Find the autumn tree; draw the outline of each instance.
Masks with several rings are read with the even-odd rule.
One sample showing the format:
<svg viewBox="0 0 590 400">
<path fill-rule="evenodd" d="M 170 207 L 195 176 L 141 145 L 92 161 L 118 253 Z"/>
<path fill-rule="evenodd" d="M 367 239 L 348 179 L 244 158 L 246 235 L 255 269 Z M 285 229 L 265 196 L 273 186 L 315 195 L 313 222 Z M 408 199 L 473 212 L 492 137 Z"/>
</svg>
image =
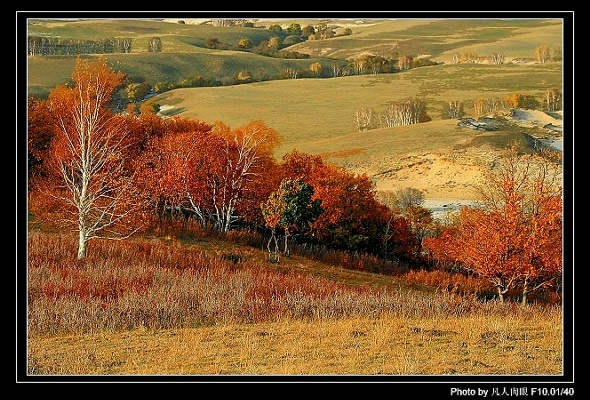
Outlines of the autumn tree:
<svg viewBox="0 0 590 400">
<path fill-rule="evenodd" d="M 284 177 L 291 179 L 301 179 L 314 187 L 313 199 L 321 200 L 322 214 L 311 224 L 310 233 L 313 238 L 331 247 L 355 251 L 363 251 L 377 253 L 380 249 L 382 234 L 382 228 L 386 218 L 387 207 L 377 201 L 374 183 L 365 174 L 357 175 L 349 172 L 343 167 L 332 164 L 325 164 L 320 157 L 294 151 L 283 157 L 282 165 Z"/>
<path fill-rule="evenodd" d="M 289 35 L 301 36 L 302 34 L 302 29 L 300 24 L 298 23 L 291 23 L 286 29 Z"/>
<path fill-rule="evenodd" d="M 186 220 L 189 216 L 193 216 L 203 226 L 207 226 L 208 218 L 210 193 L 207 186 L 207 180 L 209 176 L 220 172 L 218 152 L 225 145 L 224 141 L 211 133 L 209 124 L 202 124 L 177 132 L 170 130 L 161 137 L 153 137 L 148 146 L 137 162 L 138 178 L 141 184 L 142 197 L 147 200 L 147 204 L 160 218 L 164 216 L 175 217 L 182 217 Z"/>
<path fill-rule="evenodd" d="M 36 178 L 40 177 L 44 178 L 47 174 L 47 160 L 50 158 L 51 144 L 54 137 L 56 128 L 54 122 L 54 116 L 52 112 L 48 101 L 29 97 L 28 102 L 28 122 L 27 126 L 28 152 L 28 168 L 29 188 L 34 185 Z"/>
<path fill-rule="evenodd" d="M 161 107 L 159 104 L 152 101 L 149 101 L 142 103 L 139 108 L 140 113 L 143 114 L 156 114 L 160 111 Z"/>
<path fill-rule="evenodd" d="M 394 204 L 403 214 L 411 207 L 421 206 L 424 202 L 425 197 L 424 192 L 418 189 L 410 187 L 402 188 L 395 191 L 395 200 Z"/>
<path fill-rule="evenodd" d="M 226 232 L 238 221 L 255 224 L 262 223 L 259 205 L 278 184 L 275 171 L 274 148 L 280 141 L 278 133 L 259 121 L 253 121 L 242 127 L 234 129 L 218 121 L 213 127 L 200 121 L 177 117 L 162 119 L 153 115 L 142 115 L 132 119 L 130 131 L 139 136 L 142 131 L 151 130 L 148 142 L 137 140 L 134 147 L 144 147 L 143 152 L 137 157 L 139 189 L 150 207 L 158 217 L 185 218 L 193 217 L 203 226 L 211 225 L 220 231 Z"/>
<path fill-rule="evenodd" d="M 526 303 L 528 294 L 549 285 L 560 278 L 562 269 L 562 221 L 561 166 L 559 157 L 551 153 L 543 152 L 536 154 L 519 154 L 516 147 L 512 146 L 500 164 L 486 174 L 485 183 L 479 187 L 480 205 L 476 208 L 464 207 L 459 214 L 457 227 L 450 233 L 444 233 L 438 238 L 425 238 L 423 244 L 437 258 L 456 261 L 465 269 L 489 281 L 495 286 L 500 301 L 504 301 L 504 296 L 511 290 L 520 290 L 522 304 Z"/>
<path fill-rule="evenodd" d="M 267 44 L 267 46 L 270 50 L 275 51 L 277 51 L 280 47 L 282 43 L 282 42 L 281 38 L 277 36 L 274 36 L 270 38 Z"/>
<path fill-rule="evenodd" d="M 320 22 L 316 27 L 316 29 L 315 38 L 321 40 L 327 39 L 331 38 L 335 36 L 335 31 L 324 22 Z"/>
<path fill-rule="evenodd" d="M 309 66 L 309 69 L 314 77 L 318 77 L 321 73 L 322 69 L 322 67 L 321 63 L 317 62 L 314 63 Z"/>
<path fill-rule="evenodd" d="M 293 68 L 286 68 L 284 71 L 284 76 L 288 79 L 297 79 L 299 72 L 297 69 Z"/>
<path fill-rule="evenodd" d="M 359 58 L 352 61 L 352 70 L 354 70 L 357 75 L 362 75 L 365 73 L 367 66 L 367 60 L 363 58 Z"/>
<path fill-rule="evenodd" d="M 385 219 L 382 228 L 382 233 L 381 237 L 382 243 L 382 250 L 381 255 L 384 260 L 415 260 L 416 254 L 420 252 L 420 243 L 411 230 L 410 222 L 398 212 L 390 208 L 385 214 Z"/>
<path fill-rule="evenodd" d="M 414 59 L 412 56 L 406 55 L 404 56 L 400 56 L 398 60 L 398 66 L 399 70 L 406 70 L 410 69 L 414 67 Z"/>
<path fill-rule="evenodd" d="M 375 123 L 375 111 L 370 108 L 362 107 L 356 110 L 355 117 L 355 122 L 358 131 L 365 131 L 370 129 L 374 127 Z"/>
<path fill-rule="evenodd" d="M 461 54 L 461 62 L 467 62 L 474 63 L 478 62 L 479 58 L 479 56 L 477 52 L 465 52 Z"/>
<path fill-rule="evenodd" d="M 244 190 L 240 199 L 237 203 L 235 212 L 239 217 L 239 222 L 240 228 L 253 229 L 258 229 L 265 226 L 265 220 L 261 210 L 260 205 L 268 199 L 272 192 L 278 188 L 282 179 L 279 166 L 276 159 L 272 157 L 265 157 L 260 159 L 256 169 L 256 173 L 252 182 L 248 186 L 248 190 Z"/>
<path fill-rule="evenodd" d="M 235 212 L 244 196 L 245 192 L 256 190 L 255 186 L 256 178 L 260 176 L 266 160 L 274 158 L 274 149 L 280 142 L 280 136 L 277 131 L 269 127 L 261 121 L 252 121 L 242 127 L 233 129 L 219 121 L 215 124 L 213 131 L 226 141 L 220 153 L 220 162 L 222 166 L 220 172 L 210 177 L 208 184 L 212 194 L 213 217 L 219 229 L 226 233 L 238 218 Z"/>
<path fill-rule="evenodd" d="M 130 201 L 131 177 L 124 167 L 123 153 L 126 133 L 121 123 L 111 112 L 108 107 L 113 94 L 122 85 L 124 76 L 122 73 L 114 72 L 104 59 L 93 61 L 78 58 L 72 76 L 73 86 L 59 85 L 50 93 L 51 110 L 57 121 L 56 135 L 52 148 L 55 184 L 54 198 L 60 203 L 65 216 L 64 222 L 73 223 L 76 227 L 78 234 L 78 259 L 86 258 L 88 240 L 109 234 L 116 234 L 120 237 L 128 235 L 134 231 L 133 225 L 120 226 L 130 214 Z"/>
<path fill-rule="evenodd" d="M 217 49 L 221 44 L 218 38 L 207 38 L 204 44 L 206 48 L 213 49 Z"/>
<path fill-rule="evenodd" d="M 559 45 L 555 47 L 553 51 L 553 61 L 562 61 L 562 49 Z"/>
<path fill-rule="evenodd" d="M 125 89 L 125 91 L 128 101 L 133 102 L 137 102 L 143 100 L 149 93 L 151 88 L 150 88 L 149 84 L 145 83 L 130 83 Z"/>
<path fill-rule="evenodd" d="M 308 38 L 316 33 L 315 28 L 311 25 L 307 25 L 301 28 L 301 35 L 306 38 Z"/>
<path fill-rule="evenodd" d="M 511 93 L 504 98 L 504 104 L 509 107 L 516 108 L 535 109 L 539 107 L 539 102 L 534 96 L 518 93 Z M 491 107 L 495 104 L 497 104 L 496 109 L 498 109 L 502 103 L 495 98 L 493 103 L 490 101 L 493 99 L 488 99 L 484 105 L 484 109 L 491 110 Z"/>
<path fill-rule="evenodd" d="M 504 64 L 504 62 L 505 58 L 503 53 L 492 53 L 489 57 L 490 62 L 491 62 L 494 64 L 500 65 Z"/>
<path fill-rule="evenodd" d="M 480 98 L 473 101 L 474 115 L 476 117 L 478 117 L 492 113 L 496 113 L 497 112 L 505 107 L 505 103 L 498 98 L 494 97 L 488 98 Z M 507 101 L 514 103 L 514 101 L 523 101 L 522 95 L 515 94 L 508 97 Z"/>
<path fill-rule="evenodd" d="M 452 119 L 461 118 L 465 115 L 464 106 L 462 102 L 458 101 L 450 101 L 443 104 L 442 115 L 443 119 Z"/>
<path fill-rule="evenodd" d="M 398 234 L 403 233 L 405 229 L 411 234 L 411 238 L 415 243 L 419 243 L 426 234 L 433 222 L 432 213 L 421 205 L 424 203 L 424 193 L 418 189 L 409 187 L 407 188 L 401 188 L 394 191 L 381 191 L 377 193 L 377 198 L 381 203 L 389 208 L 390 212 L 384 233 L 386 238 L 392 231 L 392 227 L 399 226 L 393 231 Z M 411 241 L 409 237 L 404 240 L 407 245 L 404 249 L 408 254 L 408 249 L 414 245 L 409 245 Z M 384 252 L 386 255 L 390 245 L 386 242 Z M 398 227 L 403 225 L 404 229 Z"/>
<path fill-rule="evenodd" d="M 402 102 L 392 104 L 380 114 L 380 123 L 382 127 L 391 127 L 415 124 L 418 123 L 427 122 L 431 120 L 426 111 L 426 104 L 423 100 L 417 99 L 409 99 Z"/>
<path fill-rule="evenodd" d="M 518 93 L 511 93 L 505 97 L 505 103 L 506 103 L 508 107 L 517 108 L 521 107 L 522 101 L 522 95 Z"/>
<path fill-rule="evenodd" d="M 413 233 L 420 242 L 425 235 L 433 221 L 432 214 L 429 210 L 422 206 L 424 202 L 424 192 L 415 188 L 408 187 L 399 189 L 394 192 L 393 199 L 392 209 L 397 211 L 409 222 L 410 228 Z"/>
<path fill-rule="evenodd" d="M 250 39 L 246 38 L 240 38 L 238 42 L 238 47 L 245 49 L 251 49 L 253 45 Z"/>
<path fill-rule="evenodd" d="M 546 90 L 543 101 L 544 109 L 549 112 L 558 111 L 562 109 L 562 94 L 560 90 L 556 88 L 551 88 Z"/>
<path fill-rule="evenodd" d="M 420 247 L 411 233 L 408 221 L 398 212 L 392 211 L 378 199 L 374 183 L 365 175 L 356 175 L 339 166 L 325 163 L 320 156 L 308 154 L 295 150 L 283 156 L 280 166 L 283 178 L 294 180 L 300 179 L 314 187 L 314 193 L 312 199 L 321 201 L 322 214 L 311 223 L 309 231 L 302 239 L 314 243 L 320 243 L 330 248 L 342 249 L 353 252 L 365 252 L 381 256 L 389 260 L 409 262 L 418 254 Z"/>
<path fill-rule="evenodd" d="M 162 52 L 162 42 L 160 37 L 152 37 L 149 39 L 148 48 L 148 52 Z"/>
<path fill-rule="evenodd" d="M 238 83 L 249 83 L 253 80 L 251 72 L 247 70 L 242 70 L 238 72 L 237 79 Z"/>
</svg>

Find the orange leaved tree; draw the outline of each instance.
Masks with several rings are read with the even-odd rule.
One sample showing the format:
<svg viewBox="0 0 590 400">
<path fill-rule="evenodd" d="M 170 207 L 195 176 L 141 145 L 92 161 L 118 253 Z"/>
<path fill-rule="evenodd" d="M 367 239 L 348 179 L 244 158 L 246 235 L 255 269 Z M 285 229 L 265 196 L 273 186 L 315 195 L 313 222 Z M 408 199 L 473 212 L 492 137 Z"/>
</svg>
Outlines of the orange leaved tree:
<svg viewBox="0 0 590 400">
<path fill-rule="evenodd" d="M 113 94 L 123 83 L 124 75 L 113 71 L 103 59 L 92 61 L 78 58 L 72 76 L 73 86 L 59 85 L 50 94 L 49 101 L 57 126 L 52 144 L 52 174 L 48 182 L 52 192 L 50 197 L 55 200 L 63 217 L 61 221 L 70 224 L 78 233 L 78 259 L 86 258 L 87 244 L 90 239 L 103 236 L 114 237 L 129 236 L 134 230 L 135 226 L 125 224 L 132 208 L 130 202 L 130 191 L 132 180 L 132 174 L 124 165 L 125 130 L 122 121 L 110 111 L 108 106 Z"/>
<path fill-rule="evenodd" d="M 233 129 L 219 121 L 214 125 L 213 133 L 225 140 L 224 144 L 219 150 L 219 170 L 211 176 L 207 183 L 211 192 L 212 208 L 212 218 L 219 229 L 226 233 L 239 218 L 236 212 L 249 192 L 257 190 L 257 183 L 264 172 L 264 168 L 271 164 L 274 159 L 274 151 L 281 139 L 279 133 L 261 121 L 252 121 L 241 127 Z"/>
<path fill-rule="evenodd" d="M 520 289 L 522 303 L 526 304 L 528 294 L 560 279 L 562 270 L 562 202 L 561 165 L 559 157 L 547 152 L 523 155 L 518 153 L 517 148 L 512 145 L 507 155 L 487 174 L 484 185 L 479 186 L 481 204 L 476 208 L 463 208 L 458 217 L 458 224 L 438 238 L 425 238 L 422 243 L 436 258 L 460 263 L 464 268 L 490 281 L 496 288 L 500 301 L 504 301 L 504 294 L 513 289 Z"/>
<path fill-rule="evenodd" d="M 208 131 L 208 126 L 205 125 L 198 130 L 193 127 L 191 131 L 183 132 L 175 132 L 171 131 L 160 137 L 156 137 L 151 140 L 146 150 L 138 159 L 138 180 L 141 184 L 142 195 L 158 215 L 181 216 L 193 215 L 202 226 L 206 226 L 208 219 L 208 200 L 211 196 L 207 187 L 207 179 L 211 174 L 220 169 L 218 151 L 224 146 L 224 142 L 217 136 Z"/>
</svg>

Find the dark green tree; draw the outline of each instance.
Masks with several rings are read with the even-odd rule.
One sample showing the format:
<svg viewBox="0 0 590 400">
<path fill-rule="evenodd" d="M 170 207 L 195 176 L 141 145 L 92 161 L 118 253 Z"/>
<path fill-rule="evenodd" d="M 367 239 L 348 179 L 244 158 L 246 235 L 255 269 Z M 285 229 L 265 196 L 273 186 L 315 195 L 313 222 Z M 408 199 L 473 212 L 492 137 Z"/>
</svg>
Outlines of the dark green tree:
<svg viewBox="0 0 590 400">
<path fill-rule="evenodd" d="M 301 27 L 299 23 L 291 23 L 287 28 L 287 32 L 290 36 L 291 35 L 301 36 L 302 32 L 302 31 Z"/>
<path fill-rule="evenodd" d="M 272 235 L 267 247 L 271 253 L 270 244 L 274 239 L 275 245 L 275 253 L 278 248 L 276 236 L 276 228 L 282 228 L 284 231 L 284 248 L 283 253 L 289 256 L 288 238 L 294 234 L 300 232 L 308 227 L 310 223 L 317 219 L 322 212 L 321 201 L 317 199 L 313 200 L 314 188 L 300 179 L 295 180 L 287 179 L 283 179 L 278 189 L 270 195 L 267 201 L 261 205 L 262 212 L 266 222 L 267 227 L 271 228 Z"/>
</svg>

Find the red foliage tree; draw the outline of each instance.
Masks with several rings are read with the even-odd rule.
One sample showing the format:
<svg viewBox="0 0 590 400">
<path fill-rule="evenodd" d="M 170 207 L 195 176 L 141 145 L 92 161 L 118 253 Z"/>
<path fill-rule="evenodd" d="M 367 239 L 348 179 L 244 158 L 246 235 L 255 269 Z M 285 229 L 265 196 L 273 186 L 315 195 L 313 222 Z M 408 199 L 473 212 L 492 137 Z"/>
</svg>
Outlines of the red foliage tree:
<svg viewBox="0 0 590 400">
<path fill-rule="evenodd" d="M 56 126 L 55 125 L 54 116 L 51 112 L 49 102 L 45 100 L 36 99 L 31 96 L 28 100 L 28 124 L 27 128 L 28 142 L 28 166 L 29 188 L 33 185 L 34 181 L 39 177 L 43 178 L 47 176 L 47 161 L 50 157 L 51 143 L 55 135 Z"/>
<path fill-rule="evenodd" d="M 458 262 L 466 269 L 490 281 L 496 289 L 501 302 L 508 290 L 520 288 L 522 304 L 526 303 L 528 293 L 548 285 L 562 276 L 562 204 L 560 174 L 560 163 L 549 159 L 546 154 L 536 155 L 519 155 L 516 148 L 512 147 L 498 166 L 487 175 L 485 184 L 480 187 L 481 206 L 477 208 L 462 208 L 457 226 L 437 239 L 425 237 L 423 244 L 436 258 Z"/>
<path fill-rule="evenodd" d="M 209 193 L 207 183 L 208 177 L 220 169 L 219 160 L 216 156 L 218 149 L 224 145 L 223 141 L 208 130 L 202 131 L 170 132 L 160 137 L 154 137 L 138 162 L 138 179 L 141 183 L 142 198 L 146 199 L 146 203 L 161 219 L 165 216 L 173 217 L 178 216 L 187 217 L 193 214 L 204 227 L 208 221 Z"/>
<path fill-rule="evenodd" d="M 160 217 L 166 215 L 195 216 L 203 226 L 211 223 L 223 232 L 227 232 L 238 219 L 244 222 L 261 222 L 259 204 L 274 189 L 275 185 L 264 185 L 269 182 L 274 182 L 272 176 L 276 164 L 272 155 L 279 138 L 277 132 L 258 121 L 252 122 L 243 127 L 233 130 L 218 121 L 214 129 L 196 120 L 176 118 L 165 122 L 160 133 L 154 134 L 138 162 L 143 196 Z M 253 206 L 258 211 L 254 217 Z"/>
<path fill-rule="evenodd" d="M 320 157 L 299 152 L 295 150 L 283 157 L 282 177 L 293 180 L 300 179 L 314 187 L 314 199 L 320 200 L 323 212 L 312 224 L 309 238 L 335 248 L 379 254 L 387 242 L 388 252 L 394 249 L 405 256 L 411 254 L 411 234 L 405 220 L 400 215 L 392 216 L 388 208 L 377 200 L 374 184 L 366 175 L 356 175 L 339 166 L 324 163 Z"/>
</svg>

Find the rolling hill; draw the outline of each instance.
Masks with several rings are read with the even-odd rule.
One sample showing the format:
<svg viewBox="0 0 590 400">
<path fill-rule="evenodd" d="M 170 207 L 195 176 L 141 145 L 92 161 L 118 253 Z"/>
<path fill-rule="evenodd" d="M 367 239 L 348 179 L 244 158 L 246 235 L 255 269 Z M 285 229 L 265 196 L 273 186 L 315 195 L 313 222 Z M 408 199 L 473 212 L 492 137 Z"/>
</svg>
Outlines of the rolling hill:
<svg viewBox="0 0 590 400">
<path fill-rule="evenodd" d="M 424 190 L 429 198 L 473 198 L 470 188 L 487 164 L 509 143 L 515 140 L 527 143 L 526 137 L 560 136 L 537 126 L 525 126 L 509 121 L 493 132 L 482 132 L 459 126 L 457 119 L 443 119 L 443 108 L 448 102 L 459 101 L 466 106 L 466 116 L 473 116 L 473 102 L 482 99 L 503 99 L 509 94 L 518 93 L 541 100 L 548 89 L 563 87 L 562 62 L 532 63 L 535 47 L 546 44 L 555 52 L 563 43 L 563 21 L 558 18 L 451 18 L 429 19 L 403 18 L 312 18 L 300 17 L 281 19 L 251 18 L 252 26 L 214 26 L 213 19 L 165 18 L 97 19 L 29 19 L 28 35 L 70 39 L 132 38 L 133 46 L 130 54 L 107 54 L 102 56 L 127 75 L 130 81 L 153 85 L 159 82 L 177 82 L 197 76 L 212 79 L 234 76 L 240 71 L 249 71 L 255 83 L 215 87 L 183 88 L 163 92 L 149 99 L 160 105 L 162 116 L 180 115 L 213 123 L 219 120 L 235 128 L 253 120 L 261 120 L 279 132 L 284 140 L 276 151 L 277 158 L 294 149 L 323 156 L 327 161 L 338 163 L 358 173 L 368 173 L 381 191 L 410 186 Z M 309 55 L 309 59 L 286 59 L 269 57 L 244 51 L 210 49 L 204 44 L 210 37 L 222 43 L 233 44 L 246 37 L 256 46 L 276 35 L 267 28 L 278 24 L 285 30 L 292 22 L 304 26 L 325 23 L 337 34 L 334 38 L 297 43 L 285 49 Z M 285 69 L 307 70 L 312 63 L 320 61 L 325 71 L 365 54 L 393 57 L 411 55 L 418 59 L 429 59 L 439 64 L 396 73 L 284 80 Z M 373 129 L 359 132 L 355 123 L 355 114 L 359 108 L 369 108 L 379 113 L 391 105 L 412 98 L 424 101 L 431 121 L 411 126 Z M 68 82 L 76 56 L 28 56 L 28 90 L 30 95 L 46 96 L 55 85 Z M 452 63 L 452 56 L 465 53 L 478 55 L 483 62 Z M 163 46 L 161 53 L 148 53 L 148 42 L 151 37 L 161 37 Z M 501 65 L 485 62 L 486 56 L 501 52 L 506 62 Z M 348 28 L 353 34 L 342 34 Z"/>
</svg>

